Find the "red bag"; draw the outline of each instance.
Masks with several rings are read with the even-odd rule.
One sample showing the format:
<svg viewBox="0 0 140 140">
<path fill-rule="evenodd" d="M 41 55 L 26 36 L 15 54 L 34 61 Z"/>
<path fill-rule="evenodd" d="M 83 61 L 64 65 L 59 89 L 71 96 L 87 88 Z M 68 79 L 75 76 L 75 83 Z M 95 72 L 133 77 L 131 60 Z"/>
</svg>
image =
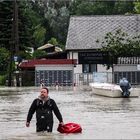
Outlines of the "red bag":
<svg viewBox="0 0 140 140">
<path fill-rule="evenodd" d="M 69 123 L 62 125 L 60 123 L 57 129 L 58 132 L 63 133 L 81 133 L 82 131 L 82 129 L 80 125 L 75 123 Z"/>
</svg>

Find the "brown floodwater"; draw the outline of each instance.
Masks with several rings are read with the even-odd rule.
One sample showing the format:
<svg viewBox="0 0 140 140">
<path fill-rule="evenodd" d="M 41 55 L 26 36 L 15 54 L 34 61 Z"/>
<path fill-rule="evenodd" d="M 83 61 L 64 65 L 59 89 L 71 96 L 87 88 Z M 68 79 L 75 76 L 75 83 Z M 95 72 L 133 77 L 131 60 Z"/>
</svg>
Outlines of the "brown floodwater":
<svg viewBox="0 0 140 140">
<path fill-rule="evenodd" d="M 29 128 L 25 127 L 26 118 L 28 111 L 29 107 L 35 97 L 36 98 L 39 94 L 39 88 L 35 88 L 12 88 L 11 89 L 1 88 L 0 93 L 0 139 L 2 140 L 6 139 L 15 140 L 65 140 L 70 139 L 68 140 L 77 139 L 81 140 L 84 139 L 140 139 L 140 98 L 111 98 L 94 95 L 91 91 L 83 91 L 66 88 L 60 89 L 58 90 L 54 89 L 50 89 L 49 96 L 55 100 L 63 116 L 64 123 L 72 122 L 79 123 L 82 127 L 82 133 L 76 134 L 61 134 L 57 131 L 58 121 L 54 115 L 54 124 L 53 133 L 36 133 L 35 124 L 36 126 L 35 114 L 31 122 L 31 126 Z"/>
</svg>

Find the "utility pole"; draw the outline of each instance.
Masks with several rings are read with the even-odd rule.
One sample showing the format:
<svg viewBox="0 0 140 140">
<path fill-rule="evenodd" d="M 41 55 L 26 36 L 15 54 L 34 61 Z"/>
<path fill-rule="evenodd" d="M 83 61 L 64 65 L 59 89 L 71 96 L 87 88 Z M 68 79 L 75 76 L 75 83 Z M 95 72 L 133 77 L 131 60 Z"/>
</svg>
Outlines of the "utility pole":
<svg viewBox="0 0 140 140">
<path fill-rule="evenodd" d="M 15 70 L 16 82 L 16 86 L 19 86 L 19 76 L 18 65 L 19 49 L 19 42 L 18 27 L 18 9 L 17 0 L 14 0 L 13 3 L 13 11 L 12 26 L 12 37 L 10 45 L 11 45 L 10 48 L 10 54 L 11 52 L 10 56 L 10 60 L 9 75 L 8 86 L 11 86 L 12 84 L 12 68 L 13 58 L 15 62 L 15 67 L 16 65 Z M 16 56 L 17 60 L 14 59 Z"/>
<path fill-rule="evenodd" d="M 14 31 L 14 37 L 15 45 L 14 43 L 15 47 L 15 54 L 18 55 L 19 53 L 19 40 L 18 27 L 18 9 L 17 0 L 14 0 L 14 21 L 13 25 Z"/>
<path fill-rule="evenodd" d="M 15 56 L 17 59 L 18 60 L 14 60 L 15 62 L 15 67 L 16 65 L 15 69 L 16 81 L 16 86 L 19 86 L 19 73 L 18 69 L 19 57 L 19 41 L 18 26 L 18 7 L 17 0 L 14 0 L 14 12 L 13 16 L 14 14 L 13 18 L 14 16 L 13 21 L 13 28 L 14 42 Z"/>
</svg>

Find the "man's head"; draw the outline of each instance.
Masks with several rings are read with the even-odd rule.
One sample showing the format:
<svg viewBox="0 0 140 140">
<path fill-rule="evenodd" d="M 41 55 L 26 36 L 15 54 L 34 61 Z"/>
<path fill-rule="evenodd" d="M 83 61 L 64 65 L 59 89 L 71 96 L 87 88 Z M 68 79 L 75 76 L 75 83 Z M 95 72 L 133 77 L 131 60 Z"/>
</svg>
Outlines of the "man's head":
<svg viewBox="0 0 140 140">
<path fill-rule="evenodd" d="M 122 79 L 123 80 L 127 80 L 124 76 Z"/>
<path fill-rule="evenodd" d="M 43 87 L 40 92 L 40 97 L 43 99 L 48 97 L 49 90 L 47 89 L 49 88 Z"/>
</svg>

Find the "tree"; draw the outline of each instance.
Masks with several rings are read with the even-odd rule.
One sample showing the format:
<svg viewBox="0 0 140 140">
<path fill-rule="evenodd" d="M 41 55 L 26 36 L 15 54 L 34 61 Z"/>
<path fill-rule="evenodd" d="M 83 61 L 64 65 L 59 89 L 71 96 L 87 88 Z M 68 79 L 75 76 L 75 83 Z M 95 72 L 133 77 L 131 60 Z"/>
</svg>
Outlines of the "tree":
<svg viewBox="0 0 140 140">
<path fill-rule="evenodd" d="M 14 12 L 14 1 L 7 1 L 3 0 L 5 1 L 0 2 L 0 14 L 1 12 L 0 19 L 1 22 L 0 27 L 0 46 L 7 48 L 9 51 L 12 45 L 13 53 L 15 53 L 14 43 L 15 41 L 13 37 L 14 35 L 14 31 L 13 29 L 15 26 L 13 22 L 14 22 L 14 16 L 13 18 Z M 25 15 L 24 10 L 26 6 L 24 2 L 18 1 L 18 13 L 19 13 L 17 21 L 18 21 L 18 27 L 19 45 L 19 50 L 26 50 L 28 46 L 31 46 L 30 39 L 31 41 L 30 27 L 29 23 L 29 19 L 27 19 Z"/>
<path fill-rule="evenodd" d="M 72 3 L 71 10 L 71 14 L 82 15 L 104 15 L 102 14 L 106 15 L 109 14 L 109 16 L 112 12 L 113 8 L 115 2 L 113 1 L 94 1 L 86 0 L 88 1 L 80 0 L 76 0 Z"/>
<path fill-rule="evenodd" d="M 47 25 L 47 22 L 44 16 L 45 7 L 46 6 L 42 4 L 44 4 L 43 1 L 39 0 L 34 0 L 36 1 L 29 1 L 29 6 L 27 14 L 30 20 L 31 24 L 32 40 L 34 49 L 36 49 L 44 44 L 46 40 L 46 34 L 48 34 L 47 31 L 48 33 L 47 29 L 49 27 L 45 25 Z"/>
<path fill-rule="evenodd" d="M 39 25 L 38 25 L 35 27 L 33 28 L 35 29 L 33 35 L 34 40 L 36 44 L 36 47 L 38 47 L 44 44 L 45 38 L 46 30 L 43 26 L 42 27 L 40 23 Z"/>
<path fill-rule="evenodd" d="M 12 29 L 12 25 L 13 13 L 11 9 L 12 9 L 13 5 L 12 1 L 4 1 L 0 2 L 0 47 L 4 47 L 8 49 L 10 49 L 11 36 L 13 35 L 11 33 Z"/>
<path fill-rule="evenodd" d="M 62 46 L 65 44 L 67 35 L 69 21 L 70 13 L 69 15 L 69 10 L 70 4 L 73 2 L 70 0 L 44 0 L 36 0 L 31 4 L 36 8 L 32 8 L 39 13 L 41 13 L 41 15 L 43 18 L 42 24 L 45 29 L 46 27 L 46 34 L 44 43 L 48 42 L 52 37 L 56 38 L 58 40 L 59 44 L 62 44 Z M 41 11 L 39 10 L 42 9 Z"/>
<path fill-rule="evenodd" d="M 99 1 L 85 0 L 87 1 L 83 0 L 74 0 L 71 5 L 70 9 L 70 13 L 73 15 L 106 15 L 119 14 L 134 13 L 133 8 L 134 10 L 134 5 L 133 1 L 125 1 L 127 0 L 123 1 L 120 0 L 116 1 Z"/>
<path fill-rule="evenodd" d="M 61 8 L 57 10 L 57 9 L 52 8 L 48 8 L 48 10 L 46 14 L 45 15 L 45 16 L 49 23 L 52 33 L 53 36 L 57 39 L 58 39 L 59 43 L 65 44 L 66 39 L 67 35 L 68 26 L 69 20 L 69 12 L 67 8 L 65 7 L 61 7 Z"/>
<path fill-rule="evenodd" d="M 117 2 L 116 0 L 114 7 L 113 14 L 121 14 L 134 13 L 134 5 L 133 1 L 123 0 L 125 1 L 119 0 Z"/>
<path fill-rule="evenodd" d="M 56 38 L 53 37 L 47 42 L 53 45 L 58 45 L 58 42 Z"/>
<path fill-rule="evenodd" d="M 46 32 L 46 27 L 43 26 L 45 17 L 42 17 L 44 13 L 42 13 L 42 9 L 38 6 L 41 6 L 37 3 L 33 1 L 23 0 L 25 1 L 17 1 L 18 7 L 18 17 L 17 22 L 18 20 L 18 26 L 19 46 L 19 54 L 28 53 L 28 52 L 30 49 L 30 47 L 34 47 L 35 49 L 41 45 L 43 45 L 46 37 L 45 38 Z M 8 1 L 4 0 L 0 2 L 0 44 L 1 47 L 4 47 L 10 50 L 11 45 L 14 53 L 15 50 L 14 46 L 12 42 L 15 41 L 12 39 L 13 33 L 14 35 L 13 28 L 13 18 L 14 6 L 14 2 L 12 1 Z M 25 59 L 27 59 L 23 57 L 27 56 L 25 54 L 24 56 L 20 56 L 22 57 Z M 41 9 L 40 10 L 38 13 L 37 9 Z M 21 53 L 20 52 L 21 50 L 23 52 Z"/>
<path fill-rule="evenodd" d="M 44 57 L 42 56 L 46 56 L 47 53 L 45 51 L 41 50 L 35 50 L 33 54 L 33 58 L 38 59 Z"/>
<path fill-rule="evenodd" d="M 110 56 L 109 59 L 110 57 L 110 65 L 109 63 L 108 68 L 115 62 L 113 61 L 119 57 L 132 56 L 139 56 L 140 54 L 140 35 L 130 38 L 128 34 L 124 32 L 120 29 L 119 29 L 113 33 L 110 32 L 106 34 L 102 42 L 98 41 L 100 42 L 102 47 L 101 49 L 102 51 L 106 51 L 109 52 Z"/>
</svg>

